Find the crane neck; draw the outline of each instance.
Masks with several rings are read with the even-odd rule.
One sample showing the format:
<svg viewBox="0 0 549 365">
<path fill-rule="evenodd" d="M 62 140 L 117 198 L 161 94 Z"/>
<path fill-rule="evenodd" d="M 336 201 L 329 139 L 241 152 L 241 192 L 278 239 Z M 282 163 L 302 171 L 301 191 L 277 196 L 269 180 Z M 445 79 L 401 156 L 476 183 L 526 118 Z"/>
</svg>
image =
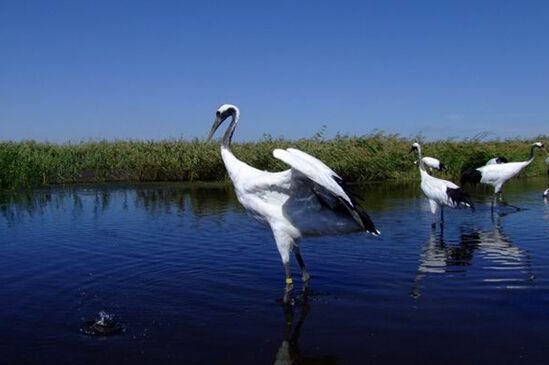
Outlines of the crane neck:
<svg viewBox="0 0 549 365">
<path fill-rule="evenodd" d="M 420 145 L 417 149 L 418 155 L 418 165 L 420 170 L 425 171 L 426 171 L 426 169 L 425 165 L 423 161 L 422 150 Z"/>
<path fill-rule="evenodd" d="M 225 133 L 223 137 L 222 144 L 222 148 L 229 150 L 233 135 L 239 120 L 239 111 L 236 109 L 232 109 L 230 110 L 231 116 L 231 122 Z"/>
<path fill-rule="evenodd" d="M 530 163 L 534 160 L 535 156 L 534 151 L 536 147 L 536 145 L 532 145 L 531 148 L 529 157 L 527 161 L 529 163 Z"/>
<path fill-rule="evenodd" d="M 229 111 L 231 115 L 231 121 L 228 127 L 223 136 L 221 148 L 221 155 L 229 176 L 236 188 L 240 174 L 244 168 L 248 167 L 245 163 L 236 158 L 230 149 L 230 145 L 232 140 L 233 135 L 239 120 L 239 111 L 235 108 L 231 108 Z"/>
</svg>

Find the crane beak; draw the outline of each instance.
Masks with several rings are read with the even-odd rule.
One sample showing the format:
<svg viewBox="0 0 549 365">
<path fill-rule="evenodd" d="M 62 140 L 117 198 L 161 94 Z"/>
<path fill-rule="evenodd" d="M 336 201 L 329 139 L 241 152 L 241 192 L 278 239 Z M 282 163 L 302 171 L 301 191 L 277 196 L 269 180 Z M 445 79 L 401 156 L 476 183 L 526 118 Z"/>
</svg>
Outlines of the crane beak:
<svg viewBox="0 0 549 365">
<path fill-rule="evenodd" d="M 215 119 L 211 129 L 207 138 L 207 142 L 210 142 L 212 138 L 216 131 L 222 123 L 223 121 L 220 116 L 216 116 L 216 119 Z"/>
<path fill-rule="evenodd" d="M 409 154 L 413 152 L 414 152 L 415 148 L 413 147 L 412 146 L 408 153 Z"/>
</svg>

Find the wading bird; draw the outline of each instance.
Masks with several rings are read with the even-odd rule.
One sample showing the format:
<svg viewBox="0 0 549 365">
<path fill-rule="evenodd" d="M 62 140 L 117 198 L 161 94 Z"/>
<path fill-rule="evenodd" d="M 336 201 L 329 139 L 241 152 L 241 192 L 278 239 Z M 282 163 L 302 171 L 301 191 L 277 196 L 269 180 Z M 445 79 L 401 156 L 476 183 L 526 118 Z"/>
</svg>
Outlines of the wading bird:
<svg viewBox="0 0 549 365">
<path fill-rule="evenodd" d="M 446 166 L 436 158 L 426 156 L 422 158 L 423 163 L 432 170 L 445 171 L 447 170 Z M 415 161 L 416 166 L 418 162 L 419 161 Z"/>
<path fill-rule="evenodd" d="M 436 212 L 439 206 L 440 207 L 441 213 L 441 225 L 444 221 L 444 207 L 458 208 L 461 207 L 470 207 L 474 212 L 474 205 L 469 196 L 465 191 L 455 184 L 449 181 L 437 178 L 432 176 L 427 173 L 425 165 L 423 161 L 421 147 L 418 143 L 414 143 L 410 152 L 417 151 L 419 158 L 419 169 L 421 177 L 421 189 L 429 201 L 430 207 L 433 217 L 432 225 L 435 226 L 436 220 Z"/>
<path fill-rule="evenodd" d="M 529 159 L 522 162 L 512 162 L 487 165 L 474 169 L 468 170 L 463 173 L 461 177 L 461 184 L 470 183 L 473 185 L 479 183 L 491 185 L 495 188 L 494 196 L 491 207 L 492 213 L 495 206 L 501 198 L 503 185 L 512 178 L 516 176 L 533 161 L 535 156 L 534 151 L 537 148 L 544 150 L 544 144 L 541 142 L 532 143 Z M 520 208 L 502 202 L 502 204 L 510 206 L 520 211 Z"/>
<path fill-rule="evenodd" d="M 506 158 L 502 156 L 498 156 L 498 157 L 493 158 L 487 161 L 486 165 L 490 165 L 497 164 L 507 163 L 508 162 L 507 158 Z"/>
<path fill-rule="evenodd" d="M 238 201 L 244 206 L 253 217 L 270 226 L 285 269 L 286 283 L 284 302 L 288 302 L 293 285 L 289 261 L 292 250 L 302 271 L 303 282 L 307 283 L 310 278 L 299 249 L 297 242 L 300 237 L 327 234 L 338 234 L 362 231 L 366 231 L 374 235 L 380 234 L 371 219 L 359 204 L 340 176 L 319 160 L 304 152 L 290 148 L 286 150 L 274 149 L 273 156 L 289 165 L 291 169 L 280 172 L 267 172 L 252 167 L 236 158 L 230 150 L 231 141 L 239 119 L 239 110 L 235 105 L 225 105 L 220 106 L 216 113 L 216 117 L 208 137 L 208 142 L 222 123 L 230 117 L 231 121 L 222 139 L 221 155 L 229 176 L 234 186 Z"/>
</svg>

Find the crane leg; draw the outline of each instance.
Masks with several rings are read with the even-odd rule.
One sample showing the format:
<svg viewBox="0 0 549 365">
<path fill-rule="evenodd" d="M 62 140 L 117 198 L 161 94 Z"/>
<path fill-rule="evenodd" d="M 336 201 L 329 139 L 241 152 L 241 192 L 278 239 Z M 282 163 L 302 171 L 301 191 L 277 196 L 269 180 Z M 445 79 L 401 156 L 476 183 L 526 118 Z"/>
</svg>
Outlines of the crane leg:
<svg viewBox="0 0 549 365">
<path fill-rule="evenodd" d="M 445 208 L 441 207 L 441 227 L 443 226 L 444 222 L 444 209 Z"/>
<path fill-rule="evenodd" d="M 430 209 L 432 214 L 432 228 L 435 228 L 436 226 L 436 213 L 438 208 L 438 204 L 434 201 L 433 200 L 429 200 Z"/>
<path fill-rule="evenodd" d="M 502 196 L 502 192 L 500 192 L 496 194 L 497 198 L 496 198 L 499 203 L 505 206 L 507 206 L 512 208 L 516 210 L 516 211 L 520 211 L 521 209 L 521 208 L 514 205 L 512 205 L 504 201 L 503 202 Z"/>
<path fill-rule="evenodd" d="M 286 283 L 283 300 L 284 304 L 288 304 L 290 302 L 290 298 L 291 292 L 293 289 L 293 280 L 291 274 L 290 263 L 285 261 L 284 266 L 286 276 L 285 283 Z"/>
<path fill-rule="evenodd" d="M 522 210 L 522 208 L 516 206 L 508 203 L 506 202 L 502 202 L 500 203 L 506 206 L 508 206 L 518 211 Z"/>
<path fill-rule="evenodd" d="M 499 202 L 503 205 L 508 206 L 516 210 L 516 211 L 520 211 L 522 208 L 515 206 L 503 201 Z"/>
<path fill-rule="evenodd" d="M 294 253 L 297 261 L 300 267 L 302 274 L 302 279 L 305 284 L 310 280 L 310 275 L 307 270 L 306 266 L 303 259 L 298 246 L 294 246 Z"/>
<path fill-rule="evenodd" d="M 276 245 L 282 260 L 284 266 L 285 272 L 285 289 L 283 298 L 284 304 L 288 304 L 290 301 L 290 295 L 293 288 L 293 280 L 291 275 L 290 262 L 290 254 L 293 246 L 295 246 L 293 238 L 284 231 L 280 230 L 275 227 L 272 227 L 273 233 L 275 239 Z"/>
</svg>

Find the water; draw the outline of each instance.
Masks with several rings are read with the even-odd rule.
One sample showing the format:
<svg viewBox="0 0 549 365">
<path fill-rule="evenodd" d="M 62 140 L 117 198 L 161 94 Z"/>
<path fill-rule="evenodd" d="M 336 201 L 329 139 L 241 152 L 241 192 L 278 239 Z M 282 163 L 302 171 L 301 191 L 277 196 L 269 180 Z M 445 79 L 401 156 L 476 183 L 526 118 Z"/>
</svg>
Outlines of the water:
<svg viewBox="0 0 549 365">
<path fill-rule="evenodd" d="M 301 251 L 312 275 L 310 294 L 303 296 L 296 263 L 292 262 L 297 283 L 294 294 L 295 304 L 290 310 L 280 305 L 284 282 L 283 270 L 269 230 L 251 219 L 238 204 L 230 187 L 171 184 L 84 186 L 0 195 L 0 351 L 3 364 L 129 364 L 146 363 L 209 364 L 306 364 L 427 363 L 545 363 L 549 354 L 547 339 L 549 335 L 549 207 L 540 196 L 546 186 L 546 179 L 516 180 L 506 188 L 508 201 L 527 209 L 513 214 L 507 209 L 492 220 L 489 210 L 489 189 L 474 190 L 478 211 L 447 211 L 444 232 L 431 230 L 429 208 L 417 185 L 376 184 L 360 187 L 368 211 L 383 234 L 379 239 L 363 234 L 303 239 Z M 95 319 L 101 311 L 112 314 L 127 328 L 124 334 L 112 337 L 89 337 L 78 331 L 83 321 Z"/>
</svg>

